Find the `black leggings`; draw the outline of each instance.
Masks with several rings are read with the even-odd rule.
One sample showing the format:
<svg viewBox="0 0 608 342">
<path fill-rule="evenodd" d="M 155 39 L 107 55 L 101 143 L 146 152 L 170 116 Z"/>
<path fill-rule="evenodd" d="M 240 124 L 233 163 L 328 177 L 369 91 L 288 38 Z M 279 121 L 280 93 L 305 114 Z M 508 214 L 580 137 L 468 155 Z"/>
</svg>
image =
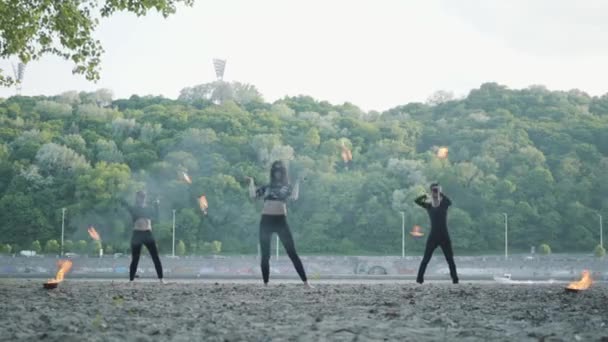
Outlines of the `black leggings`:
<svg viewBox="0 0 608 342">
<path fill-rule="evenodd" d="M 429 236 L 428 241 L 427 239 L 426 247 L 423 259 L 420 265 L 417 277 L 417 283 L 424 283 L 424 275 L 427 265 L 430 260 L 435 249 L 440 246 L 443 252 L 449 267 L 450 273 L 451 278 L 454 283 L 458 283 L 458 278 L 451 243 L 449 236 L 436 237 L 434 236 Z"/>
<path fill-rule="evenodd" d="M 131 242 L 132 260 L 130 266 L 130 280 L 133 281 L 137 270 L 139 260 L 141 252 L 142 245 L 145 245 L 149 252 L 152 259 L 159 279 L 163 279 L 163 274 L 162 265 L 159 256 L 156 244 L 151 231 L 133 231 Z"/>
<path fill-rule="evenodd" d="M 269 266 L 271 242 L 272 233 L 277 233 L 282 243 L 298 274 L 302 281 L 306 282 L 307 280 L 303 265 L 295 249 L 295 244 L 286 219 L 286 216 L 282 215 L 262 215 L 260 226 L 260 234 L 259 234 L 261 253 L 261 267 L 264 283 L 268 283 L 269 279 Z"/>
</svg>

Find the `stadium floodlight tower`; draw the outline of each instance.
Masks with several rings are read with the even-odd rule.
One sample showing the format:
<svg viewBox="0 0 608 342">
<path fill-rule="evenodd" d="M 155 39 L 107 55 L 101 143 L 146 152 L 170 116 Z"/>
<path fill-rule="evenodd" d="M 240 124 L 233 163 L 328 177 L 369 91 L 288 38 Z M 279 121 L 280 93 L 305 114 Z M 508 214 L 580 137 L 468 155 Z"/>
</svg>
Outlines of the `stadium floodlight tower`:
<svg viewBox="0 0 608 342">
<path fill-rule="evenodd" d="M 224 73 L 225 72 L 226 60 L 224 59 L 213 59 L 213 63 L 216 75 L 218 81 L 223 81 Z"/>
<path fill-rule="evenodd" d="M 16 95 L 21 95 L 22 85 L 22 84 L 24 78 L 25 68 L 25 64 L 21 62 L 19 62 L 16 67 L 14 64 L 12 65 L 14 74 L 15 81 L 16 81 L 15 85 L 16 89 Z"/>
</svg>

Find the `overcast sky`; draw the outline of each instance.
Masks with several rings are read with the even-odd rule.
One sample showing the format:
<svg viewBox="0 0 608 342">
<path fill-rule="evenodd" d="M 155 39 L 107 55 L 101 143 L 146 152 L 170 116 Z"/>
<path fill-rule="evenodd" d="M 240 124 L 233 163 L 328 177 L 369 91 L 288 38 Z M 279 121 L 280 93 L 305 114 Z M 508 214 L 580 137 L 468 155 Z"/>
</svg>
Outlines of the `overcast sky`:
<svg viewBox="0 0 608 342">
<path fill-rule="evenodd" d="M 150 94 L 176 98 L 182 88 L 215 80 L 211 59 L 217 57 L 228 59 L 225 80 L 255 84 L 269 102 L 287 95 L 305 94 L 337 104 L 349 101 L 367 110 L 382 110 L 413 101 L 424 101 L 436 90 L 449 90 L 460 96 L 485 82 L 494 81 L 516 89 L 542 83 L 551 89 L 581 89 L 593 95 L 608 93 L 608 1 L 594 0 L 418 0 L 196 0 L 194 8 L 181 8 L 175 16 L 165 19 L 156 14 L 141 18 L 128 14 L 119 14 L 102 22 L 96 34 L 104 46 L 102 78 L 97 84 L 71 74 L 72 63 L 51 57 L 28 64 L 23 89 L 23 95 L 53 95 L 69 90 L 113 89 L 116 98 Z M 13 89 L 0 88 L 0 96 L 7 97 L 14 93 Z M 0 65 L 8 72 L 10 63 L 3 61 Z"/>
</svg>

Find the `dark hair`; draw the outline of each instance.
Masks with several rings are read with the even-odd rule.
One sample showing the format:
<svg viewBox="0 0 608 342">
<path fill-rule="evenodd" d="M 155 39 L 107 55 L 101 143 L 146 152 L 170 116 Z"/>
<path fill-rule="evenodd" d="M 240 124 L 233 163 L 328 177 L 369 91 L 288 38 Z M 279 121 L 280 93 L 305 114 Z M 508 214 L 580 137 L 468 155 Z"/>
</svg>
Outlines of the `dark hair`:
<svg viewBox="0 0 608 342">
<path fill-rule="evenodd" d="M 430 189 L 433 190 L 433 188 L 439 187 L 441 185 L 437 182 L 435 182 L 430 185 Z"/>
<path fill-rule="evenodd" d="M 277 160 L 273 162 L 270 171 L 270 183 L 273 184 L 277 184 L 286 185 L 288 184 L 288 180 L 287 169 L 282 161 Z M 281 179 L 275 179 L 274 174 L 276 171 L 280 171 L 282 174 Z"/>
</svg>

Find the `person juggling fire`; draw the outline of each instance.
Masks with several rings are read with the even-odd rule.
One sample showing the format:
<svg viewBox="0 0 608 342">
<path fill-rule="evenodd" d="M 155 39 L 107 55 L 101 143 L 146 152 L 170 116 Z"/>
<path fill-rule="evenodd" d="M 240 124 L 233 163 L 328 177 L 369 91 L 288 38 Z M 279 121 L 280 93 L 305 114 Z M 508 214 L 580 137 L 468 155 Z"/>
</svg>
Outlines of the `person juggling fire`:
<svg viewBox="0 0 608 342">
<path fill-rule="evenodd" d="M 430 185 L 431 195 L 429 202 L 427 193 L 415 199 L 416 204 L 427 210 L 431 223 L 431 230 L 427 241 L 423 259 L 419 268 L 416 282 L 420 284 L 424 283 L 424 274 L 427 266 L 435 249 L 439 246 L 442 250 L 449 266 L 450 275 L 454 284 L 459 282 L 455 264 L 452 247 L 447 225 L 447 218 L 448 208 L 452 203 L 450 199 L 442 193 L 441 187 L 437 182 Z"/>
<path fill-rule="evenodd" d="M 162 265 L 159 256 L 155 240 L 152 234 L 152 221 L 158 222 L 159 218 L 159 211 L 160 201 L 157 199 L 154 204 L 154 208 L 146 206 L 146 192 L 142 190 L 136 193 L 135 206 L 132 206 L 122 200 L 121 202 L 128 210 L 132 218 L 133 224 L 133 232 L 131 240 L 131 246 L 132 258 L 130 266 L 130 281 L 133 281 L 135 277 L 141 252 L 142 245 L 145 245 L 149 252 L 154 264 L 160 282 L 164 284 Z"/>
<path fill-rule="evenodd" d="M 287 222 L 287 216 L 286 200 L 297 200 L 299 192 L 299 181 L 293 186 L 289 184 L 287 170 L 284 164 L 280 161 L 274 161 L 271 167 L 270 174 L 270 184 L 256 188 L 253 178 L 250 178 L 249 192 L 251 199 L 258 199 L 263 198 L 264 204 L 260 225 L 260 231 L 261 267 L 264 284 L 267 285 L 269 280 L 269 268 L 271 237 L 272 233 L 277 233 L 287 252 L 298 274 L 306 287 L 310 287 L 306 275 L 303 265 L 296 251 L 293 238 Z"/>
</svg>

